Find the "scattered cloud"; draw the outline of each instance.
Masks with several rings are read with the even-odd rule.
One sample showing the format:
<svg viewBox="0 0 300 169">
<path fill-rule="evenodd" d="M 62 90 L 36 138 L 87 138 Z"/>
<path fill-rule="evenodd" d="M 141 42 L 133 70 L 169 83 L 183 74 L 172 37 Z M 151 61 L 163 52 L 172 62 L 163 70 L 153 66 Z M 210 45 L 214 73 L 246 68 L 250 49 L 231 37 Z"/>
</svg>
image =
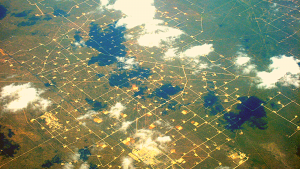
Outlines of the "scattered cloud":
<svg viewBox="0 0 300 169">
<path fill-rule="evenodd" d="M 162 143 L 166 143 L 172 141 L 170 137 L 171 136 L 163 136 L 161 137 L 157 137 L 156 140 L 157 142 Z"/>
<path fill-rule="evenodd" d="M 138 0 L 129 0 L 131 1 L 125 0 L 118 0 L 112 5 L 110 5 L 106 8 L 111 9 L 113 9 L 121 11 L 121 12 L 126 15 L 118 21 L 117 26 L 126 26 L 127 30 L 147 23 L 152 23 L 155 15 L 156 11 L 154 4 L 154 0 L 142 0 L 144 1 Z"/>
<path fill-rule="evenodd" d="M 77 116 L 77 120 L 91 119 L 94 115 L 98 114 L 99 113 L 93 110 L 89 110 L 87 113 L 78 117 Z"/>
<path fill-rule="evenodd" d="M 257 87 L 259 88 L 263 88 L 270 89 L 276 87 L 276 83 L 279 83 L 283 85 L 283 86 L 287 86 L 292 85 L 296 87 L 299 87 L 300 81 L 299 82 L 300 74 L 300 69 L 298 64 L 299 60 L 293 57 L 289 57 L 284 55 L 279 55 L 281 56 L 276 56 L 271 58 L 272 63 L 269 66 L 268 71 L 263 71 L 257 72 L 256 78 L 256 82 L 258 83 Z"/>
<path fill-rule="evenodd" d="M 123 103 L 118 102 L 113 106 L 112 106 L 108 113 L 109 113 L 109 116 L 114 118 L 119 119 L 121 115 L 121 113 L 127 108 L 123 105 L 121 104 Z"/>
<path fill-rule="evenodd" d="M 76 41 L 74 42 L 74 46 L 79 47 L 87 46 L 85 45 L 85 41 L 81 40 L 80 41 Z"/>
<path fill-rule="evenodd" d="M 164 20 L 155 19 L 156 9 L 154 5 L 154 0 L 129 0 L 131 1 L 123 0 L 117 0 L 114 4 L 107 7 L 109 9 L 113 9 L 121 11 L 121 12 L 126 15 L 117 22 L 117 26 L 124 26 L 129 29 L 139 26 L 143 29 L 140 36 L 136 41 L 142 46 L 153 47 L 157 47 L 161 46 L 162 42 L 166 42 L 170 44 L 177 38 L 179 38 L 184 32 L 180 29 L 169 27 L 164 25 Z M 138 6 L 140 8 L 135 8 Z"/>
<path fill-rule="evenodd" d="M 171 137 L 167 136 L 163 136 L 160 132 L 154 130 L 144 129 L 139 129 L 141 130 L 137 130 L 133 137 L 136 141 L 133 145 L 133 148 L 132 153 L 140 159 L 142 159 L 143 162 L 148 165 L 154 165 L 162 162 L 164 161 L 159 161 L 159 160 L 155 158 L 164 153 L 162 152 L 166 150 L 166 143 L 172 141 Z"/>
<path fill-rule="evenodd" d="M 251 58 L 250 57 L 249 58 L 247 54 L 239 51 L 238 53 L 237 51 L 237 57 L 235 59 L 235 64 L 239 66 L 245 65 L 249 63 Z"/>
<path fill-rule="evenodd" d="M 182 58 L 187 58 L 185 57 L 191 58 L 195 58 L 196 60 L 196 57 L 200 56 L 204 56 L 209 54 L 209 53 L 214 51 L 213 44 L 208 44 L 206 43 L 202 45 L 194 46 L 190 48 L 183 52 L 180 56 Z"/>
<path fill-rule="evenodd" d="M 169 122 L 166 122 L 160 119 L 158 120 L 157 120 L 153 123 L 156 125 L 160 125 L 158 126 L 163 127 L 169 130 L 173 128 L 173 126 L 171 126 Z"/>
<path fill-rule="evenodd" d="M 133 164 L 133 159 L 129 157 L 125 157 L 123 158 L 122 159 L 122 168 L 125 169 L 134 169 L 135 168 Z"/>
<path fill-rule="evenodd" d="M 74 165 L 71 163 L 65 163 L 65 166 L 64 164 L 63 169 L 74 169 Z"/>
<path fill-rule="evenodd" d="M 238 51 L 236 55 L 237 55 L 237 56 L 234 61 L 235 62 L 235 66 L 240 70 L 241 70 L 243 74 L 248 74 L 252 72 L 256 72 L 256 65 L 255 65 L 251 63 L 251 59 L 247 54 L 243 52 L 243 49 L 242 51 Z"/>
<path fill-rule="evenodd" d="M 2 88 L 0 100 L 2 101 L 9 102 L 4 105 L 4 109 L 8 111 L 16 112 L 23 109 L 28 107 L 29 106 L 33 107 L 34 109 L 38 109 L 44 111 L 46 111 L 47 107 L 49 107 L 52 103 L 51 101 L 43 98 L 40 95 L 45 92 L 44 90 L 35 88 L 33 86 L 31 82 L 19 85 L 13 84 L 15 83 L 6 86 Z"/>
<path fill-rule="evenodd" d="M 171 60 L 175 58 L 191 58 L 193 59 L 195 63 L 200 63 L 199 56 L 205 56 L 214 51 L 213 44 L 209 44 L 205 43 L 206 44 L 195 46 L 194 46 L 180 53 L 178 48 L 169 48 L 165 53 L 163 58 L 166 60 Z M 201 64 L 203 64 L 202 62 Z"/>
<path fill-rule="evenodd" d="M 74 154 L 71 155 L 71 160 L 75 162 L 76 162 L 80 159 L 80 155 L 78 151 L 78 149 L 76 149 Z"/>
<path fill-rule="evenodd" d="M 180 37 L 184 32 L 178 29 L 166 26 L 153 24 L 146 24 L 144 28 L 143 35 L 140 36 L 137 40 L 138 44 L 142 46 L 153 47 L 160 47 L 162 42 L 164 42 L 170 45 L 174 42 L 174 40 Z M 160 23 L 162 22 L 158 22 L 156 23 Z"/>
<path fill-rule="evenodd" d="M 134 60 L 136 59 L 134 58 L 130 58 L 120 57 L 116 57 L 119 63 L 121 68 L 126 69 L 132 69 L 138 66 L 138 62 Z"/>
</svg>

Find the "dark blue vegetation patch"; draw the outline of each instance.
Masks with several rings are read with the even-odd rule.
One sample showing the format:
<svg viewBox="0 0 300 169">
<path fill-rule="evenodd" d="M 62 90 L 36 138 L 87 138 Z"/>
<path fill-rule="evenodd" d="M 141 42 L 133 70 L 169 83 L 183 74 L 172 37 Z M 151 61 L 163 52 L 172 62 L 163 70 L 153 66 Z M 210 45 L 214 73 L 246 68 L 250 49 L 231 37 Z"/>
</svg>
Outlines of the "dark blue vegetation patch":
<svg viewBox="0 0 300 169">
<path fill-rule="evenodd" d="M 63 10 L 59 9 L 55 9 L 53 13 L 53 15 L 58 16 L 62 16 L 67 17 L 68 16 L 67 12 L 66 12 Z"/>
<path fill-rule="evenodd" d="M 112 74 L 109 79 L 109 82 L 110 86 L 117 86 L 121 88 L 124 87 L 129 87 L 130 85 L 128 78 L 129 78 L 127 74 L 125 73 L 127 72 L 123 72 L 123 73 L 116 74 Z"/>
<path fill-rule="evenodd" d="M 133 96 L 136 97 L 143 99 L 144 99 L 144 94 L 145 96 L 144 91 L 147 90 L 147 87 L 139 87 L 139 91 L 135 92 Z"/>
<path fill-rule="evenodd" d="M 48 21 L 52 19 L 53 18 L 49 15 L 47 13 L 43 19 L 44 20 Z"/>
<path fill-rule="evenodd" d="M 48 87 L 52 86 L 50 83 L 44 83 L 45 87 Z"/>
<path fill-rule="evenodd" d="M 214 90 L 215 86 L 214 82 L 212 81 L 207 81 L 207 88 L 210 92 L 210 90 Z"/>
<path fill-rule="evenodd" d="M 41 20 L 41 18 L 36 16 L 33 16 L 27 19 L 30 21 L 37 21 Z"/>
<path fill-rule="evenodd" d="M 166 99 L 168 99 L 170 95 L 171 96 L 174 95 L 181 91 L 182 89 L 178 86 L 172 86 L 172 84 L 170 83 L 168 83 L 161 86 L 161 87 L 156 89 L 150 97 L 152 97 L 154 95 L 161 98 Z"/>
<path fill-rule="evenodd" d="M 74 38 L 76 42 L 80 42 L 82 39 L 81 35 L 80 37 L 80 32 L 78 31 L 76 31 L 74 37 Z"/>
<path fill-rule="evenodd" d="M 49 83 L 44 83 L 45 87 L 55 86 L 56 84 L 56 82 L 52 81 Z"/>
<path fill-rule="evenodd" d="M 205 108 L 210 107 L 216 104 L 219 99 L 218 98 L 213 91 L 209 91 L 207 95 L 203 97 L 204 101 L 204 106 Z"/>
<path fill-rule="evenodd" d="M 29 14 L 30 14 L 32 10 L 26 10 L 24 11 L 23 11 L 19 13 L 12 13 L 12 16 L 17 17 L 27 17 L 28 15 Z"/>
<path fill-rule="evenodd" d="M 89 169 L 98 169 L 97 165 L 93 164 L 94 163 L 90 163 L 90 165 Z"/>
<path fill-rule="evenodd" d="M 161 112 L 162 117 L 163 116 L 168 115 L 168 111 L 165 111 L 165 110 Z"/>
<path fill-rule="evenodd" d="M 97 111 L 102 109 L 106 107 L 105 103 L 103 106 L 102 103 L 95 100 L 96 101 L 94 101 L 90 99 L 87 98 L 84 100 L 88 101 L 86 102 L 94 108 L 91 109 Z"/>
<path fill-rule="evenodd" d="M 0 155 L 7 157 L 13 157 L 16 152 L 16 150 L 19 150 L 20 146 L 12 140 L 9 140 L 5 135 L 5 134 L 0 131 Z M 0 124 L 0 130 L 4 129 L 3 128 Z"/>
<path fill-rule="evenodd" d="M 146 79 L 151 75 L 151 71 L 152 70 L 148 69 L 139 68 L 135 70 L 132 70 L 129 72 L 128 73 L 129 78 L 135 78 L 142 79 Z"/>
<path fill-rule="evenodd" d="M 11 129 L 8 129 L 8 137 L 10 138 L 14 135 L 15 135 L 14 131 L 13 133 Z"/>
<path fill-rule="evenodd" d="M 36 21 L 23 21 L 19 23 L 16 25 L 19 27 L 31 26 L 36 24 Z"/>
<path fill-rule="evenodd" d="M 139 68 L 135 70 L 126 71 L 122 73 L 112 74 L 109 79 L 109 84 L 112 86 L 117 86 L 121 88 L 124 87 L 129 87 L 130 85 L 129 81 L 136 79 L 147 79 L 151 74 L 150 69 L 147 69 Z"/>
<path fill-rule="evenodd" d="M 0 20 L 1 20 L 5 17 L 7 13 L 7 9 L 2 5 L 0 5 Z"/>
<path fill-rule="evenodd" d="M 106 76 L 103 74 L 98 74 L 96 75 L 100 78 Z"/>
<path fill-rule="evenodd" d="M 168 109 L 172 110 L 176 110 L 176 106 L 178 103 L 176 101 L 172 100 L 168 103 Z M 179 107 L 180 109 L 180 106 Z"/>
<path fill-rule="evenodd" d="M 49 168 L 55 164 L 53 163 L 55 163 L 59 164 L 63 162 L 62 161 L 58 155 L 55 155 L 51 160 L 47 160 L 42 164 L 42 168 Z"/>
<path fill-rule="evenodd" d="M 95 49 L 101 53 L 97 56 L 94 56 L 89 60 L 88 65 L 95 64 L 93 63 L 98 63 L 99 66 L 104 66 L 112 64 L 116 62 L 117 61 L 116 56 L 123 57 L 126 55 L 126 47 L 121 43 L 125 42 L 124 31 L 125 31 L 125 27 L 116 27 L 116 23 L 111 24 L 104 30 L 94 23 L 91 23 L 90 31 L 89 34 L 90 38 L 86 43 L 87 46 Z"/>
<path fill-rule="evenodd" d="M 84 161 L 87 161 L 89 157 L 91 154 L 88 148 L 86 147 L 82 149 L 78 149 L 80 150 L 78 151 L 80 155 L 80 159 Z"/>
<path fill-rule="evenodd" d="M 222 105 L 220 104 L 219 97 L 215 95 L 215 92 L 211 91 L 210 91 L 203 97 L 204 101 L 204 107 L 208 109 L 205 110 L 209 110 L 211 115 L 216 115 L 218 113 L 223 111 L 224 109 Z"/>
<path fill-rule="evenodd" d="M 50 160 L 47 160 L 42 164 L 42 168 L 49 168 L 54 165 Z"/>
<path fill-rule="evenodd" d="M 300 157 L 300 146 L 298 146 L 297 149 L 296 155 L 299 157 Z"/>
<path fill-rule="evenodd" d="M 17 26 L 21 27 L 22 25 L 22 27 L 25 26 L 31 26 L 36 24 L 37 22 L 37 21 L 41 20 L 41 18 L 36 16 L 31 16 L 33 17 L 29 17 L 27 21 L 23 21 L 17 24 Z"/>
<path fill-rule="evenodd" d="M 258 98 L 254 96 L 250 96 L 252 97 L 241 97 L 237 99 L 241 101 L 241 104 L 238 104 L 236 109 L 239 110 L 239 113 L 230 112 L 224 114 L 224 120 L 225 118 L 227 124 L 226 128 L 232 131 L 239 129 L 242 129 L 242 125 L 246 122 L 248 122 L 251 127 L 260 129 L 262 130 L 267 128 L 267 121 L 262 118 L 266 117 L 266 113 L 263 106 L 262 105 L 264 102 Z"/>
</svg>

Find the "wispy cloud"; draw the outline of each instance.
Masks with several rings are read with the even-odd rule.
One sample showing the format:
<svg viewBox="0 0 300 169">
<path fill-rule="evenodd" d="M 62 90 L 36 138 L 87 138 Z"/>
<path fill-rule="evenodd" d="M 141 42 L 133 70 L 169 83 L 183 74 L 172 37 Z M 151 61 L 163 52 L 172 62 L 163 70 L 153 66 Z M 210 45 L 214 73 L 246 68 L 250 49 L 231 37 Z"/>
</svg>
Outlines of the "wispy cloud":
<svg viewBox="0 0 300 169">
<path fill-rule="evenodd" d="M 89 119 L 93 117 L 95 115 L 99 113 L 93 110 L 89 110 L 87 113 L 76 118 L 79 120 L 88 119 L 89 117 Z"/>
<path fill-rule="evenodd" d="M 133 164 L 133 159 L 129 157 L 124 157 L 120 160 L 122 160 L 122 168 L 125 169 L 134 169 L 135 168 Z"/>
<path fill-rule="evenodd" d="M 38 109 L 42 111 L 46 111 L 47 107 L 48 107 L 53 104 L 52 103 L 51 101 L 43 98 L 40 95 L 45 92 L 44 90 L 35 88 L 33 87 L 32 83 L 27 83 L 19 85 L 17 85 L 13 83 L 2 88 L 0 100 L 7 102 L 4 106 L 4 109 L 8 111 L 16 112 L 23 109 L 28 107 L 29 106 L 35 108 L 33 109 Z"/>
<path fill-rule="evenodd" d="M 163 135 L 159 132 L 154 130 L 144 129 L 139 129 L 141 130 L 137 130 L 133 137 L 133 138 L 137 140 L 133 145 L 133 148 L 132 153 L 140 159 L 142 159 L 143 162 L 148 165 L 154 165 L 162 162 L 163 161 L 159 161 L 156 157 L 157 157 L 163 153 L 166 149 L 166 143 L 172 141 L 171 137 L 169 136 L 160 136 Z"/>
<path fill-rule="evenodd" d="M 126 122 L 122 122 L 122 124 L 120 128 L 121 131 L 125 132 L 130 126 L 133 122 L 134 121 L 124 121 Z"/>
</svg>

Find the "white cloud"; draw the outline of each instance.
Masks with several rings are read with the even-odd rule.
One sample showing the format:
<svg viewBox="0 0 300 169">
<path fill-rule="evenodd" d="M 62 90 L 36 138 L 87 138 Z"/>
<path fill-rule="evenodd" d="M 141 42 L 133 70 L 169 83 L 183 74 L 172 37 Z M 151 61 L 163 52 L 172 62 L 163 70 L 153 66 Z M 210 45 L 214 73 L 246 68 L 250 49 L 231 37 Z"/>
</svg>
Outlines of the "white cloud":
<svg viewBox="0 0 300 169">
<path fill-rule="evenodd" d="M 213 44 L 209 44 L 205 43 L 206 44 L 195 46 L 194 46 L 180 53 L 178 48 L 169 48 L 165 53 L 163 58 L 166 60 L 170 60 L 174 58 L 192 58 L 194 63 L 199 64 L 198 66 L 201 68 L 206 68 L 209 66 L 205 63 L 199 63 L 201 62 L 199 59 L 200 56 L 205 56 L 214 51 Z"/>
<path fill-rule="evenodd" d="M 209 44 L 205 43 L 206 44 L 195 46 L 194 46 L 190 48 L 183 52 L 180 56 L 182 58 L 184 57 L 195 58 L 199 56 L 203 56 L 207 55 L 211 52 L 214 51 L 213 44 Z"/>
<path fill-rule="evenodd" d="M 29 105 L 36 109 L 39 109 L 43 111 L 46 111 L 47 107 L 51 105 L 53 103 L 50 101 L 39 96 L 46 91 L 43 90 L 34 88 L 31 83 L 27 83 L 20 85 L 16 85 L 13 83 L 2 88 L 1 95 L 0 99 L 3 101 L 8 101 L 8 103 L 4 105 L 4 110 L 15 112 L 23 109 L 28 107 Z"/>
<path fill-rule="evenodd" d="M 299 82 L 300 75 L 300 69 L 298 64 L 299 60 L 293 57 L 288 57 L 284 55 L 280 55 L 282 56 L 276 56 L 271 58 L 272 63 L 269 66 L 269 71 L 265 71 L 257 72 L 256 82 L 259 83 L 257 88 L 266 88 L 268 89 L 276 87 L 276 83 L 280 83 L 285 86 L 294 85 L 292 86 L 299 87 L 300 81 Z"/>
<path fill-rule="evenodd" d="M 178 48 L 169 48 L 164 54 L 164 55 L 163 59 L 168 60 L 172 60 L 172 59 L 177 57 L 178 55 L 177 54 Z"/>
<path fill-rule="evenodd" d="M 118 61 L 121 65 L 123 69 L 131 69 L 137 67 L 138 63 L 139 62 L 135 61 L 135 58 L 130 58 L 120 57 L 116 57 Z"/>
<path fill-rule="evenodd" d="M 117 26 L 124 26 L 128 29 L 134 28 L 134 27 L 143 25 L 143 30 L 140 37 L 137 40 L 140 46 L 155 47 L 160 47 L 162 42 L 172 43 L 174 40 L 184 33 L 183 31 L 176 28 L 169 27 L 164 25 L 164 20 L 155 19 L 156 9 L 154 5 L 154 0 L 118 0 L 112 5 L 110 5 L 106 8 L 111 9 L 119 10 L 126 15 L 117 22 Z"/>
<path fill-rule="evenodd" d="M 100 0 L 102 6 L 104 6 L 108 5 L 110 0 Z"/>
<path fill-rule="evenodd" d="M 82 163 L 79 169 L 89 169 L 90 167 L 90 166 L 87 162 L 83 162 L 85 163 Z"/>
<path fill-rule="evenodd" d="M 125 157 L 123 158 L 122 159 L 122 168 L 125 169 L 134 169 L 135 168 L 133 164 L 133 159 L 129 157 Z"/>
<path fill-rule="evenodd" d="M 121 131 L 125 132 L 130 126 L 133 122 L 134 121 L 124 121 L 126 122 L 122 122 L 122 126 L 120 128 Z"/>
<path fill-rule="evenodd" d="M 166 143 L 172 141 L 170 136 L 164 136 L 160 137 L 157 137 L 156 140 L 157 142 L 162 143 Z"/>
<path fill-rule="evenodd" d="M 79 120 L 87 119 L 88 118 L 92 118 L 94 114 L 95 115 L 99 113 L 93 110 L 89 110 L 87 113 L 76 118 Z"/>
<path fill-rule="evenodd" d="M 156 10 L 153 4 L 154 0 L 118 0 L 112 5 L 108 6 L 109 10 L 110 9 L 120 10 L 123 14 L 127 15 L 118 21 L 117 26 L 123 26 L 125 25 L 127 29 L 130 29 L 143 24 L 147 23 L 152 22 L 153 18 L 155 15 Z"/>
<path fill-rule="evenodd" d="M 242 52 L 237 52 L 237 57 L 235 59 L 235 64 L 239 66 L 245 65 L 249 63 L 250 61 L 250 57 L 246 56 L 248 55 Z"/>
<path fill-rule="evenodd" d="M 170 45 L 171 45 L 173 41 L 181 36 L 184 32 L 178 29 L 166 26 L 155 24 L 146 24 L 144 30 L 143 35 L 140 36 L 137 40 L 138 44 L 142 46 L 153 47 L 160 47 L 162 42 L 166 42 Z"/>
<path fill-rule="evenodd" d="M 127 108 L 121 104 L 123 103 L 118 102 L 113 106 L 112 106 L 109 112 L 108 112 L 110 116 L 111 117 L 115 117 L 113 118 L 119 119 L 121 115 L 121 113 Z"/>
</svg>

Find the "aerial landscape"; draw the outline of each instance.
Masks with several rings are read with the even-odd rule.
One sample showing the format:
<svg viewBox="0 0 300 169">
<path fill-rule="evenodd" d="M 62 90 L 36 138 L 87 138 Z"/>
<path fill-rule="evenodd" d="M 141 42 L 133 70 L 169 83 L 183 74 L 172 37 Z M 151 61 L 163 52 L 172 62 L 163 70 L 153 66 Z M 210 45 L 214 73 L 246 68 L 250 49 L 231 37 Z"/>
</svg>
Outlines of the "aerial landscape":
<svg viewBox="0 0 300 169">
<path fill-rule="evenodd" d="M 42 0 L 0 0 L 0 168 L 7 169 L 25 168 L 32 169 L 95 169 L 99 168 L 128 169 L 163 169 L 235 169 L 300 168 L 300 6 L 300 2 L 291 0 Z"/>
</svg>

